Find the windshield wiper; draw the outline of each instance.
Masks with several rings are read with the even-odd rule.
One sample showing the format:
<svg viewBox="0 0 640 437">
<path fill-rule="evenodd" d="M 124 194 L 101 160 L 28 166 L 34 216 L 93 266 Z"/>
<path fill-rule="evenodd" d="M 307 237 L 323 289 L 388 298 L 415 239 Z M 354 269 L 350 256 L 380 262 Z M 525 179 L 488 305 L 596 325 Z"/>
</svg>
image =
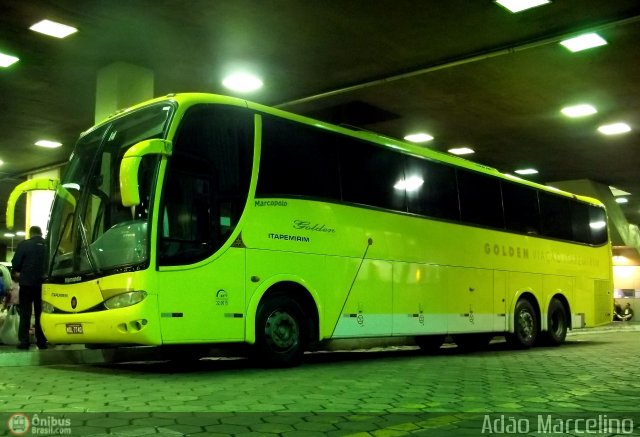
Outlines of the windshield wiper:
<svg viewBox="0 0 640 437">
<path fill-rule="evenodd" d="M 100 270 L 93 256 L 89 247 L 89 244 L 84 225 L 81 220 L 78 223 L 82 242 L 82 246 L 89 262 L 92 273 L 99 274 Z"/>
<path fill-rule="evenodd" d="M 69 213 L 67 216 L 61 229 L 56 243 L 52 246 L 53 250 L 50 252 L 51 254 L 50 270 L 49 275 L 53 274 L 54 266 L 57 261 L 58 256 L 62 254 L 59 253 L 59 249 L 63 239 L 64 234 L 70 222 L 73 217 L 73 213 Z"/>
</svg>

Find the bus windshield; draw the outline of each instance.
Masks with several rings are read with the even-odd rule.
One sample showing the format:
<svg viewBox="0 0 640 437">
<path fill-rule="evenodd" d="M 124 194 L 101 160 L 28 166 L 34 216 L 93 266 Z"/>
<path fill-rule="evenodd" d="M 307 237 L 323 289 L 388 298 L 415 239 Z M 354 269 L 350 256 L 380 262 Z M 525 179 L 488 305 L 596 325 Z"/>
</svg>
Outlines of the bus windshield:
<svg viewBox="0 0 640 437">
<path fill-rule="evenodd" d="M 115 119 L 88 132 L 79 139 L 61 182 L 62 187 L 75 198 L 75 202 L 69 202 L 69 196 L 56 196 L 52 209 L 49 232 L 50 261 L 49 280 L 62 280 L 69 277 L 98 276 L 108 271 L 131 269 L 145 264 L 148 260 L 148 217 L 159 159 L 156 155 L 144 157 L 139 169 L 139 187 L 141 203 L 134 207 L 124 207 L 121 202 L 119 183 L 119 171 L 121 160 L 128 149 L 140 141 L 153 138 L 165 138 L 169 120 L 174 108 L 171 104 L 165 103 L 144 108 Z"/>
</svg>

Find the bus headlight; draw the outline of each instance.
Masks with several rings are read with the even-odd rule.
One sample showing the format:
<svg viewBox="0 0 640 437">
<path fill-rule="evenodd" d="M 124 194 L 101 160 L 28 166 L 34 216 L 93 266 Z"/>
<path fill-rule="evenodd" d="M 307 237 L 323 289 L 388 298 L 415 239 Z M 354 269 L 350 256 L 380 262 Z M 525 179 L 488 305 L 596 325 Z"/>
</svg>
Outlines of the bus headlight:
<svg viewBox="0 0 640 437">
<path fill-rule="evenodd" d="M 51 314 L 55 312 L 55 307 L 49 303 L 45 301 L 43 301 L 42 304 L 42 312 Z"/>
<path fill-rule="evenodd" d="M 107 309 L 114 309 L 127 307 L 138 303 L 142 301 L 148 294 L 144 291 L 134 291 L 132 292 L 124 293 L 113 297 L 105 301 L 104 304 Z"/>
</svg>

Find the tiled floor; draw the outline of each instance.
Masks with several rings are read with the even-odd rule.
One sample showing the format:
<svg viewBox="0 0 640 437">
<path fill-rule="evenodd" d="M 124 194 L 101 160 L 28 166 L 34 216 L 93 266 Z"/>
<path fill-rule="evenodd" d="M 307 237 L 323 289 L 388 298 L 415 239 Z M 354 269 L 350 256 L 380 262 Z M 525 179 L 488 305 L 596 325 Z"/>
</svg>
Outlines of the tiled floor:
<svg viewBox="0 0 640 437">
<path fill-rule="evenodd" d="M 30 422 L 31 432 L 52 422 L 63 425 L 68 418 L 70 435 L 148 435 L 319 436 L 484 435 L 511 421 L 530 428 L 517 434 L 540 435 L 534 425 L 546 426 L 581 423 L 576 418 L 611 421 L 618 413 L 626 426 L 633 421 L 631 434 L 619 429 L 621 435 L 637 435 L 640 422 L 640 338 L 639 325 L 625 325 L 608 329 L 570 335 L 562 347 L 512 351 L 502 342 L 493 342 L 486 351 L 465 354 L 452 347 L 442 349 L 438 354 L 427 356 L 415 349 L 406 347 L 309 354 L 300 368 L 269 370 L 253 368 L 245 359 L 216 358 L 190 362 L 140 361 L 125 363 L 105 363 L 101 352 L 73 348 L 20 352 L 5 347 L 0 357 L 4 377 L 0 383 L 0 435 L 12 435 L 6 427 Z M 562 435 L 580 434 L 580 429 L 562 429 Z M 607 427 L 605 435 L 616 435 Z"/>
</svg>

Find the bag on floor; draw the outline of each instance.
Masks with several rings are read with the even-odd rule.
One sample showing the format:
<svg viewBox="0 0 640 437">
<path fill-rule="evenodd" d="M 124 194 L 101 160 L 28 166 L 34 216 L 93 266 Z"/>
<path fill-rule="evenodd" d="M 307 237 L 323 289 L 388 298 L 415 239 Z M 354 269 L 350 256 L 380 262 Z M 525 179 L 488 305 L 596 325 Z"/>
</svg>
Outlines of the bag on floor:
<svg viewBox="0 0 640 437">
<path fill-rule="evenodd" d="M 0 341 L 4 344 L 10 345 L 14 345 L 19 344 L 18 333 L 20 318 L 17 307 L 16 305 L 12 305 L 8 310 L 4 322 L 0 328 Z"/>
</svg>

